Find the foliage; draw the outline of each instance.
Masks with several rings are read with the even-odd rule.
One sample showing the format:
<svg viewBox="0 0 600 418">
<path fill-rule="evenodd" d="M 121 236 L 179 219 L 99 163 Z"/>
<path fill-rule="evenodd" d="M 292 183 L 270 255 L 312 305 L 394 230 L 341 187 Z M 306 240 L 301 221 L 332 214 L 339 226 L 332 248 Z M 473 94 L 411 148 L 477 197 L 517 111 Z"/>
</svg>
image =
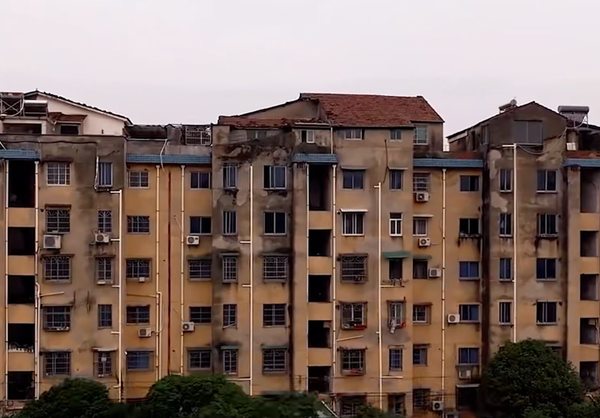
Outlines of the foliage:
<svg viewBox="0 0 600 418">
<path fill-rule="evenodd" d="M 107 412 L 111 406 L 111 402 L 108 396 L 108 391 L 105 385 L 91 380 L 76 378 L 78 379 L 67 379 L 42 394 L 38 400 L 29 402 L 17 416 L 19 418 L 42 418 L 65 417 L 98 418 Z"/>
<path fill-rule="evenodd" d="M 485 404 L 489 412 L 498 417 L 557 418 L 567 416 L 567 412 L 573 404 L 580 403 L 583 399 L 583 388 L 578 376 L 571 365 L 566 363 L 542 342 L 531 340 L 527 340 L 516 343 L 507 343 L 490 362 L 482 377 L 481 386 Z"/>
<path fill-rule="evenodd" d="M 311 395 L 296 393 L 287 393 L 281 395 L 264 398 L 255 398 L 253 401 L 252 414 L 252 418 L 277 418 L 281 417 L 298 418 L 318 418 L 318 402 L 317 398 Z"/>
<path fill-rule="evenodd" d="M 592 398 L 586 402 L 582 402 L 577 404 L 572 405 L 568 412 L 567 417 L 570 418 L 595 418 L 600 417 L 600 400 L 596 398 Z"/>
<path fill-rule="evenodd" d="M 356 416 L 358 418 L 387 418 L 392 416 L 377 408 L 371 405 L 365 405 L 359 408 L 358 412 Z"/>
</svg>

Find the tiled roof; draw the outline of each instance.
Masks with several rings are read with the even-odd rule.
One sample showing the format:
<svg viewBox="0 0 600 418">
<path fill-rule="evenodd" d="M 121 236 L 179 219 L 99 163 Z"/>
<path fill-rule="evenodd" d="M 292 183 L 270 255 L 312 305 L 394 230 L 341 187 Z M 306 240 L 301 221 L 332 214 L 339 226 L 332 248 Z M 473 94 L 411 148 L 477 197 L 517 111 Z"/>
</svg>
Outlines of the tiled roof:
<svg viewBox="0 0 600 418">
<path fill-rule="evenodd" d="M 304 93 L 300 93 L 300 99 L 317 100 L 330 123 L 337 126 L 376 127 L 394 127 L 410 125 L 415 122 L 444 122 L 440 116 L 422 96 L 409 97 L 405 96 L 370 95 L 356 94 L 305 93 Z"/>
<path fill-rule="evenodd" d="M 308 119 L 295 119 L 277 118 L 273 119 L 257 118 L 253 118 L 250 116 L 219 116 L 218 121 L 218 125 L 227 125 L 240 128 L 275 128 L 279 127 L 290 126 L 296 123 L 305 123 L 314 122 L 314 120 Z"/>
<path fill-rule="evenodd" d="M 126 159 L 126 163 L 149 164 L 173 164 L 177 165 L 181 164 L 190 165 L 211 165 L 211 155 L 196 155 L 174 154 L 127 154 Z"/>
</svg>

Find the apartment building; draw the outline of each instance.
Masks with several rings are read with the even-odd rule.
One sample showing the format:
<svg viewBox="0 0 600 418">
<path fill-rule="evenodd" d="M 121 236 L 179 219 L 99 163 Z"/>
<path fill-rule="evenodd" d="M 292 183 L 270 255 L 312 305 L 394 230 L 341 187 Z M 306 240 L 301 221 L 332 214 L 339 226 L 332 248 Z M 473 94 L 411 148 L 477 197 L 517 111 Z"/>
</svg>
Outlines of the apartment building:
<svg viewBox="0 0 600 418">
<path fill-rule="evenodd" d="M 449 137 L 451 151 L 443 153 L 443 120 L 423 97 L 303 93 L 296 100 L 241 115 L 221 116 L 215 125 L 133 125 L 128 118 L 38 90 L 30 93 L 0 93 L 0 148 L 5 252 L 0 257 L 6 281 L 0 288 L 4 302 L 1 394 L 7 407 L 17 407 L 67 376 L 83 376 L 104 382 L 115 400 L 142 399 L 153 382 L 169 374 L 223 373 L 254 396 L 293 390 L 316 392 L 341 416 L 349 417 L 366 401 L 385 410 L 416 417 L 465 416 L 477 409 L 478 380 L 482 364 L 506 341 L 535 337 L 549 342 L 578 367 L 585 381 L 594 386 L 598 377 L 598 233 L 597 146 L 600 129 L 588 124 L 580 108 L 564 108 L 561 115 L 536 103 L 505 106 L 501 113 Z"/>
</svg>

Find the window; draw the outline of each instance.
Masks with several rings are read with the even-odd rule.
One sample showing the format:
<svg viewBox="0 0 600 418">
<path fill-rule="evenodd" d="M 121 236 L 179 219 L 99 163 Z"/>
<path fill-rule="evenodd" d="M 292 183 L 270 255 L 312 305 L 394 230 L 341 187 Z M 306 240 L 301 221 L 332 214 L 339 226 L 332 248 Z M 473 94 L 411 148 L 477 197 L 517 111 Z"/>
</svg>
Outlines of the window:
<svg viewBox="0 0 600 418">
<path fill-rule="evenodd" d="M 237 255 L 223 255 L 222 258 L 222 282 L 236 282 L 238 278 L 237 279 L 238 267 L 238 259 Z"/>
<path fill-rule="evenodd" d="M 289 261 L 288 256 L 276 255 L 270 255 L 268 256 L 264 256 L 263 261 L 263 279 L 266 281 L 288 281 L 288 275 Z"/>
<path fill-rule="evenodd" d="M 501 301 L 498 306 L 499 310 L 498 309 L 499 315 L 499 324 L 502 325 L 508 325 L 512 323 L 511 316 L 512 318 L 512 302 L 508 301 Z"/>
<path fill-rule="evenodd" d="M 536 302 L 536 319 L 538 324 L 557 324 L 557 302 Z"/>
<path fill-rule="evenodd" d="M 97 216 L 97 226 L 98 232 L 103 233 L 108 233 L 112 232 L 112 210 L 99 210 Z"/>
<path fill-rule="evenodd" d="M 539 280 L 555 280 L 557 277 L 557 264 L 555 258 L 536 258 L 536 278 Z"/>
<path fill-rule="evenodd" d="M 342 214 L 343 228 L 343 235 L 364 235 L 364 212 L 345 212 Z"/>
<path fill-rule="evenodd" d="M 70 208 L 46 208 L 46 233 L 68 233 L 70 230 Z"/>
<path fill-rule="evenodd" d="M 537 235 L 540 237 L 553 237 L 557 236 L 557 214 L 537 214 Z"/>
<path fill-rule="evenodd" d="M 126 259 L 126 278 L 131 279 L 150 279 L 150 260 L 146 259 Z"/>
<path fill-rule="evenodd" d="M 359 349 L 343 349 L 341 354 L 342 354 L 342 363 L 341 367 L 342 369 L 342 373 L 351 374 L 363 374 L 365 369 L 365 350 Z"/>
<path fill-rule="evenodd" d="M 427 145 L 429 140 L 428 133 L 428 126 L 426 125 L 416 125 L 415 128 L 414 145 Z"/>
<path fill-rule="evenodd" d="M 499 280 L 504 281 L 508 281 L 512 280 L 512 258 L 500 258 L 499 261 Z"/>
<path fill-rule="evenodd" d="M 237 187 L 238 166 L 235 164 L 224 164 L 222 168 L 223 178 L 223 189 L 236 189 Z"/>
<path fill-rule="evenodd" d="M 211 369 L 211 349 L 189 349 L 188 352 L 188 366 L 190 370 L 207 370 Z"/>
<path fill-rule="evenodd" d="M 364 170 L 353 170 L 345 169 L 342 170 L 343 178 L 343 189 L 364 189 L 364 174 L 365 174 Z"/>
<path fill-rule="evenodd" d="M 413 191 L 416 192 L 424 192 L 422 191 L 428 192 L 430 188 L 430 174 L 428 173 L 413 173 Z"/>
<path fill-rule="evenodd" d="M 460 347 L 458 350 L 458 365 L 479 365 L 480 360 L 480 353 L 479 348 L 475 347 Z"/>
<path fill-rule="evenodd" d="M 112 305 L 108 304 L 98 304 L 98 328 L 108 328 L 112 327 Z"/>
<path fill-rule="evenodd" d="M 361 410 L 366 404 L 366 396 L 341 396 L 339 402 L 340 418 L 349 418 L 358 416 Z"/>
<path fill-rule="evenodd" d="M 285 212 L 264 212 L 264 233 L 271 235 L 286 235 L 286 227 L 287 221 Z"/>
<path fill-rule="evenodd" d="M 105 377 L 111 377 L 112 373 L 112 352 L 98 351 L 94 353 L 95 371 L 95 375 L 100 378 Z"/>
<path fill-rule="evenodd" d="M 228 375 L 233 375 L 237 374 L 238 366 L 238 349 L 222 349 L 222 356 L 223 374 Z"/>
<path fill-rule="evenodd" d="M 417 216 L 413 217 L 413 235 L 416 236 L 427 236 L 428 234 L 428 218 L 424 217 L 415 217 Z"/>
<path fill-rule="evenodd" d="M 403 260 L 401 259 L 389 259 L 388 262 L 388 272 L 389 280 L 393 281 L 396 280 L 401 280 L 403 277 Z"/>
<path fill-rule="evenodd" d="M 414 345 L 413 346 L 413 365 L 423 365 L 423 366 L 427 365 L 428 350 L 428 346 L 423 344 L 416 344 Z"/>
<path fill-rule="evenodd" d="M 286 189 L 287 166 L 264 166 L 264 189 L 270 190 L 275 189 Z"/>
<path fill-rule="evenodd" d="M 113 167 L 111 162 L 99 162 L 98 164 L 97 185 L 100 187 L 111 187 L 113 184 Z"/>
<path fill-rule="evenodd" d="M 283 348 L 263 348 L 263 373 L 281 372 L 285 372 L 287 369 L 287 349 Z"/>
<path fill-rule="evenodd" d="M 514 131 L 513 136 L 518 143 L 527 144 L 534 144 L 541 145 L 543 142 L 543 125 L 541 121 L 533 121 L 515 120 L 514 123 Z"/>
<path fill-rule="evenodd" d="M 315 141 L 315 132 L 312 130 L 301 130 L 301 141 L 304 143 L 314 143 Z"/>
<path fill-rule="evenodd" d="M 391 129 L 390 132 L 390 139 L 393 140 L 401 140 L 402 138 L 402 130 L 400 129 Z"/>
<path fill-rule="evenodd" d="M 402 348 L 396 347 L 392 347 L 394 348 L 389 348 L 389 371 L 402 371 L 403 367 L 403 352 Z"/>
<path fill-rule="evenodd" d="M 189 320 L 197 324 L 210 324 L 212 320 L 212 306 L 193 306 L 189 308 Z"/>
<path fill-rule="evenodd" d="M 352 139 L 356 140 L 360 140 L 364 139 L 364 133 L 363 129 L 357 128 L 353 129 L 344 129 L 340 130 L 340 135 L 342 138 L 352 140 Z"/>
<path fill-rule="evenodd" d="M 399 213 L 394 212 L 390 213 L 390 236 L 402 236 L 402 213 Z"/>
<path fill-rule="evenodd" d="M 417 259 L 413 259 L 413 279 L 427 279 L 428 277 L 428 261 L 426 260 Z"/>
<path fill-rule="evenodd" d="M 223 211 L 223 215 L 222 234 L 225 235 L 237 235 L 237 216 L 236 211 Z"/>
<path fill-rule="evenodd" d="M 67 351 L 55 351 L 51 352 L 43 352 L 44 362 L 44 371 L 46 376 L 65 376 L 70 375 L 71 371 L 71 353 Z"/>
<path fill-rule="evenodd" d="M 223 327 L 229 327 L 236 326 L 237 324 L 237 305 L 235 304 L 224 304 L 223 307 Z"/>
<path fill-rule="evenodd" d="M 50 281 L 66 281 L 70 280 L 71 276 L 71 258 L 66 256 L 48 256 L 44 258 L 44 276 L 45 280 Z"/>
<path fill-rule="evenodd" d="M 500 213 L 499 216 L 499 235 L 502 237 L 508 237 L 512 236 L 512 214 L 510 213 Z"/>
<path fill-rule="evenodd" d="M 405 326 L 405 303 L 400 301 L 390 301 L 388 304 L 388 321 L 390 326 L 401 327 Z"/>
<path fill-rule="evenodd" d="M 459 261 L 459 279 L 480 279 L 479 266 L 479 261 Z"/>
<path fill-rule="evenodd" d="M 473 175 L 460 175 L 460 191 L 465 192 L 474 192 L 479 191 L 480 185 L 480 180 L 479 176 Z"/>
<path fill-rule="evenodd" d="M 406 398 L 405 394 L 388 394 L 388 412 L 395 416 L 402 417 L 406 415 Z"/>
<path fill-rule="evenodd" d="M 48 331 L 67 331 L 70 329 L 71 321 L 71 306 L 44 306 L 43 309 L 43 328 Z"/>
<path fill-rule="evenodd" d="M 146 305 L 142 306 L 126 306 L 126 324 L 143 324 L 145 325 L 150 323 L 150 305 Z"/>
<path fill-rule="evenodd" d="M 96 261 L 96 268 L 95 272 L 96 278 L 96 283 L 101 284 L 112 283 L 113 275 L 112 271 L 113 271 L 112 265 L 113 261 L 112 257 L 97 257 L 95 261 Z"/>
<path fill-rule="evenodd" d="M 130 188 L 149 188 L 149 176 L 147 171 L 128 171 L 128 183 Z"/>
<path fill-rule="evenodd" d="M 47 169 L 47 185 L 70 185 L 70 163 L 66 162 L 48 162 L 46 167 Z"/>
<path fill-rule="evenodd" d="M 190 173 L 191 184 L 190 182 L 191 189 L 211 189 L 211 173 L 202 171 L 194 171 Z"/>
<path fill-rule="evenodd" d="M 344 281 L 363 282 L 367 280 L 368 275 L 368 271 L 367 267 L 368 261 L 367 255 L 356 255 L 346 254 L 344 255 L 340 255 L 341 273 L 341 280 Z"/>
<path fill-rule="evenodd" d="M 263 326 L 286 326 L 286 304 L 263 304 Z"/>
<path fill-rule="evenodd" d="M 267 138 L 268 132 L 265 130 L 257 129 L 247 130 L 247 135 L 248 139 L 252 139 L 256 140 L 263 139 Z"/>
<path fill-rule="evenodd" d="M 211 225 L 212 227 L 212 222 L 211 217 L 203 216 L 190 216 L 190 234 L 200 235 L 203 234 L 211 234 L 212 230 Z"/>
<path fill-rule="evenodd" d="M 143 371 L 150 370 L 151 366 L 151 361 L 154 354 L 150 351 L 136 351 L 126 350 L 126 361 L 127 371 Z"/>
<path fill-rule="evenodd" d="M 459 314 L 461 322 L 480 322 L 479 316 L 480 306 L 477 304 L 459 304 Z"/>
<path fill-rule="evenodd" d="M 366 303 L 341 303 L 341 315 L 342 329 L 363 329 L 366 325 Z"/>
<path fill-rule="evenodd" d="M 150 221 L 149 216 L 127 216 L 127 233 L 150 233 Z"/>
<path fill-rule="evenodd" d="M 390 169 L 389 172 L 389 189 L 392 190 L 402 190 L 403 188 L 403 178 L 404 172 L 403 170 L 395 169 Z"/>
<path fill-rule="evenodd" d="M 555 170 L 537 170 L 537 192 L 555 192 L 557 189 L 557 174 Z"/>
<path fill-rule="evenodd" d="M 212 275 L 212 259 L 205 258 L 207 259 L 188 259 L 188 272 L 190 280 L 211 279 Z"/>
<path fill-rule="evenodd" d="M 479 236 L 479 218 L 461 218 L 459 222 L 459 236 Z"/>
<path fill-rule="evenodd" d="M 512 190 L 512 170 L 510 169 L 500 169 L 499 176 L 499 188 L 500 192 L 511 192 Z"/>
<path fill-rule="evenodd" d="M 80 133 L 80 125 L 78 124 L 68 124 L 60 123 L 58 126 L 60 135 L 79 135 Z"/>
<path fill-rule="evenodd" d="M 413 408 L 423 410 L 428 409 L 431 401 L 431 390 L 426 388 L 417 388 L 413 390 Z"/>
<path fill-rule="evenodd" d="M 413 306 L 413 323 L 422 324 L 424 324 L 429 323 L 430 317 L 430 305 L 420 305 L 416 304 L 414 305 Z"/>
</svg>

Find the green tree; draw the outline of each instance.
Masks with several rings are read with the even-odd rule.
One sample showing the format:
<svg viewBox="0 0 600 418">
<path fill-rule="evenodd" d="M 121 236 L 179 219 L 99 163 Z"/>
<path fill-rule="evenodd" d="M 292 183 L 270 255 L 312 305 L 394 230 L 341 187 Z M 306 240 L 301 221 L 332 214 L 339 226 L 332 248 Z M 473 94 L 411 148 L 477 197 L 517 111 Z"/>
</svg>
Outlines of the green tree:
<svg viewBox="0 0 600 418">
<path fill-rule="evenodd" d="M 252 418 L 315 418 L 319 417 L 318 408 L 318 399 L 312 395 L 292 392 L 272 397 L 264 398 L 255 398 L 253 402 L 252 413 Z"/>
<path fill-rule="evenodd" d="M 566 416 L 572 405 L 583 401 L 583 387 L 577 374 L 571 365 L 565 362 L 548 348 L 542 341 L 527 340 L 516 343 L 509 343 L 500 349 L 484 371 L 481 384 L 483 398 L 488 412 L 497 417 L 522 417 L 535 418 L 543 416 L 547 418 L 561 418 Z"/>
<path fill-rule="evenodd" d="M 38 400 L 27 403 L 23 410 L 16 416 L 19 418 L 52 418 L 56 417 L 87 418 L 98 418 L 103 416 L 112 404 L 108 396 L 108 390 L 103 384 L 87 379 L 75 378 L 77 379 L 67 379 L 42 394 Z"/>
<path fill-rule="evenodd" d="M 371 405 L 365 405 L 359 408 L 358 412 L 356 416 L 358 418 L 390 418 L 391 415 Z"/>
</svg>

